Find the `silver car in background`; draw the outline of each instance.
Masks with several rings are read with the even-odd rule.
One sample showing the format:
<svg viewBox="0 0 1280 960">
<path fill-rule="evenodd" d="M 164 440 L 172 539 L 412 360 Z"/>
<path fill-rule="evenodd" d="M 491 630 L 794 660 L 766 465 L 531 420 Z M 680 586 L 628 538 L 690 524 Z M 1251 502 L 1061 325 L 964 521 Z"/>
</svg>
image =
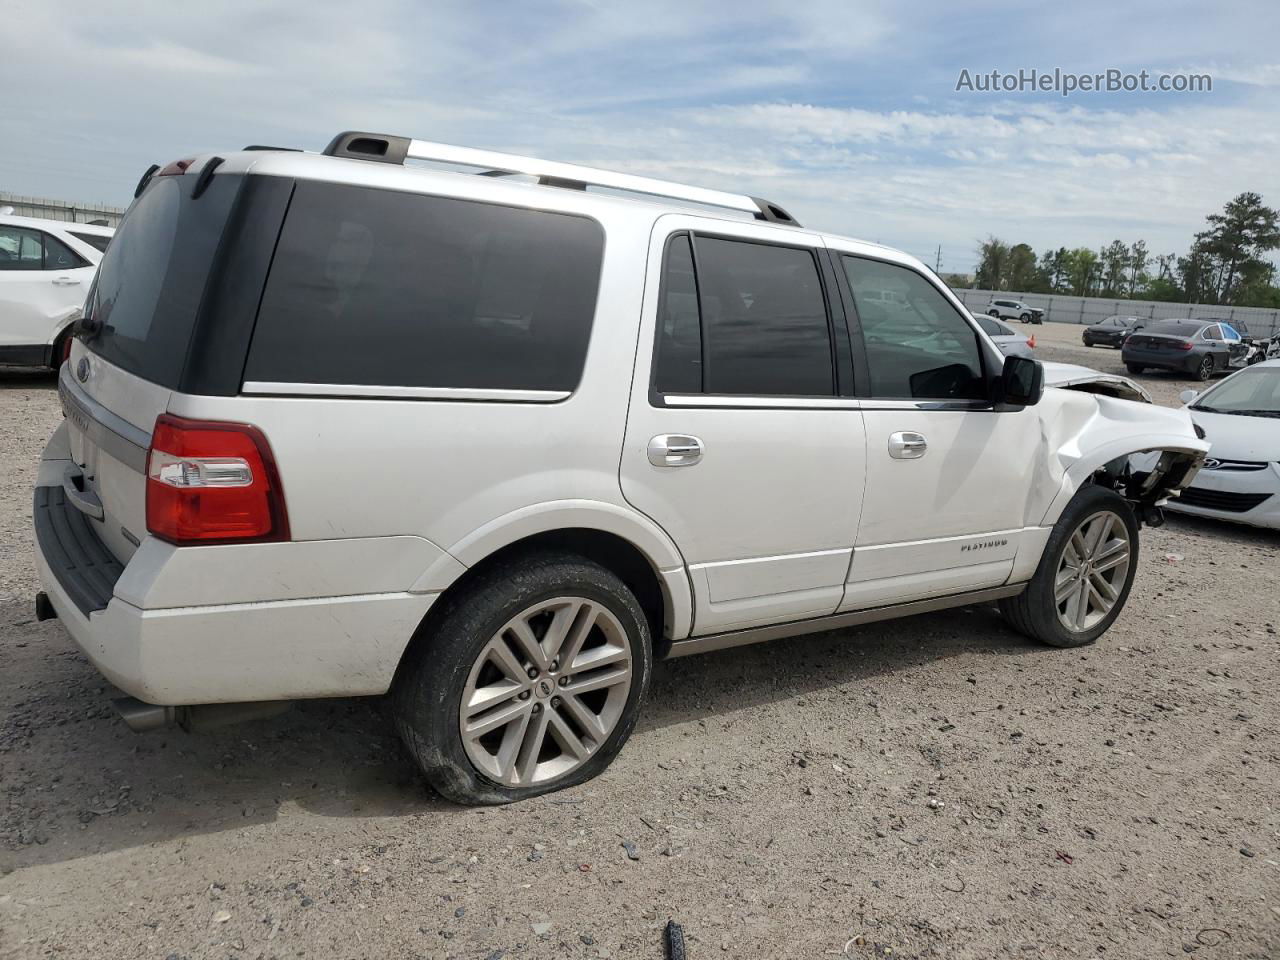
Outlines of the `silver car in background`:
<svg viewBox="0 0 1280 960">
<path fill-rule="evenodd" d="M 1029 337 L 1022 335 L 1007 325 L 995 319 L 982 314 L 976 314 L 971 312 L 974 320 L 990 337 L 1005 356 L 1017 356 L 1034 359 L 1035 335 Z"/>
</svg>

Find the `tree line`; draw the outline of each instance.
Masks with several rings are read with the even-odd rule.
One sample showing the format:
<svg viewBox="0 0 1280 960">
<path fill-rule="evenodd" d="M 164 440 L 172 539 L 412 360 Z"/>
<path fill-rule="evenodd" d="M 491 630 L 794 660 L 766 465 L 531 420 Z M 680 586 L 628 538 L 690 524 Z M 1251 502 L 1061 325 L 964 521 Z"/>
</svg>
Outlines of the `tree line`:
<svg viewBox="0 0 1280 960">
<path fill-rule="evenodd" d="M 954 274 L 944 277 L 951 286 L 1046 294 L 1280 308 L 1280 287 L 1276 287 L 1276 267 L 1266 255 L 1280 247 L 1280 212 L 1265 206 L 1259 193 L 1244 192 L 1227 203 L 1222 212 L 1206 216 L 1207 228 L 1197 233 L 1187 254 L 1153 254 L 1142 239 L 1130 244 L 1117 239 L 1095 251 L 1085 247 L 1046 250 L 1038 256 L 1027 243 L 1009 244 L 993 236 L 982 244 L 973 279 Z"/>
</svg>

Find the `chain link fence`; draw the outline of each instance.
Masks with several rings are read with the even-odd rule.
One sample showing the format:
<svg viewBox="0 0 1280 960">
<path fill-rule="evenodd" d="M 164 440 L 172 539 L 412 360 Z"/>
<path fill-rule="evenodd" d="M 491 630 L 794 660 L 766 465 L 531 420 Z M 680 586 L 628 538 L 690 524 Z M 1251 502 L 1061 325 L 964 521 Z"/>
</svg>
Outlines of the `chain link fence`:
<svg viewBox="0 0 1280 960">
<path fill-rule="evenodd" d="M 1045 311 L 1045 319 L 1052 322 L 1083 324 L 1095 324 L 1113 315 L 1134 316 L 1148 319 L 1221 319 L 1230 322 L 1244 322 L 1253 337 L 1270 337 L 1280 331 L 1280 310 L 1262 308 L 1136 300 L 1094 298 L 971 289 L 954 289 L 955 293 L 972 312 L 985 313 L 991 299 L 1017 300 Z"/>
</svg>

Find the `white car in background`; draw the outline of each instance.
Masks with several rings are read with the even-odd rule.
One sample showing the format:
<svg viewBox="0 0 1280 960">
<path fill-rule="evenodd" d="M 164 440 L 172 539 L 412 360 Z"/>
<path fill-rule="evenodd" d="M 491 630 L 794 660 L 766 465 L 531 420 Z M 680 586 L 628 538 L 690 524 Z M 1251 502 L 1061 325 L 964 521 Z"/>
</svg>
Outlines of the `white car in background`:
<svg viewBox="0 0 1280 960">
<path fill-rule="evenodd" d="M 1033 350 L 1036 345 L 1034 335 L 1029 337 L 1019 333 L 1005 324 L 991 317 L 970 311 L 975 321 L 988 335 L 1005 356 L 1019 356 L 1035 360 Z"/>
<path fill-rule="evenodd" d="M 1202 393 L 1187 389 L 1179 396 L 1212 445 L 1202 470 L 1180 496 L 1169 501 L 1168 508 L 1187 514 L 1227 520 L 1280 530 L 1280 360 L 1268 360 L 1238 371 Z"/>
<path fill-rule="evenodd" d="M 112 228 L 0 214 L 0 363 L 57 367 L 61 361 L 66 336 L 82 308 L 95 271 L 114 232 Z"/>
</svg>

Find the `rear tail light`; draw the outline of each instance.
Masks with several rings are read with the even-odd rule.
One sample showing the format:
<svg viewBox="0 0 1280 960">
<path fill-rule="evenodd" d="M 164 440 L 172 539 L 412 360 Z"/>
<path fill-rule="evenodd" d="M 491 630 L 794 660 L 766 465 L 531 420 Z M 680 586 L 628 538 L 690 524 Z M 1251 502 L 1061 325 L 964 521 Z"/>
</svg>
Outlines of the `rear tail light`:
<svg viewBox="0 0 1280 960">
<path fill-rule="evenodd" d="M 1176 341 L 1176 349 L 1184 351 L 1190 351 L 1193 347 L 1193 343 L 1189 341 Z"/>
<path fill-rule="evenodd" d="M 147 461 L 146 492 L 146 525 L 151 534 L 176 545 L 288 540 L 289 534 L 287 514 L 278 472 L 267 440 L 258 428 L 244 424 L 192 420 L 164 414 L 157 418 Z"/>
<path fill-rule="evenodd" d="M 1034 349 L 1036 346 L 1036 340 L 1034 334 L 1028 338 L 1027 343 L 1028 347 Z"/>
<path fill-rule="evenodd" d="M 60 361 L 64 364 L 68 360 L 72 351 L 74 340 L 73 336 L 66 336 L 63 342 Z"/>
</svg>

